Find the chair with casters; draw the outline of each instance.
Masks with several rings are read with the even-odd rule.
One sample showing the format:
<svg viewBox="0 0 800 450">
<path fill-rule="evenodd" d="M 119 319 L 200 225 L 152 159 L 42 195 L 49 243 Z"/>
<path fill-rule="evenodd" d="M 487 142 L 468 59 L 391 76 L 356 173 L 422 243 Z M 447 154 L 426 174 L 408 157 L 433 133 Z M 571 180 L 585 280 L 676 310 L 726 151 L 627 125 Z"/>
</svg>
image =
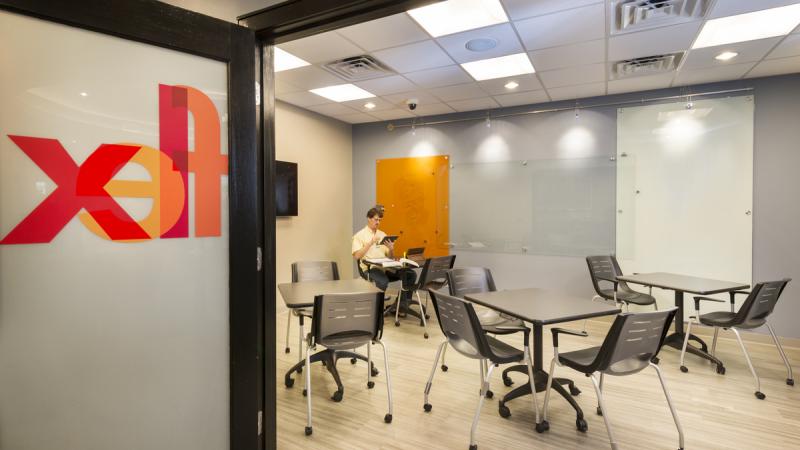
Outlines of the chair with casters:
<svg viewBox="0 0 800 450">
<path fill-rule="evenodd" d="M 299 261 L 291 264 L 292 282 L 339 280 L 338 264 L 333 261 Z M 287 317 L 287 325 L 285 347 L 285 353 L 290 353 L 289 339 L 290 331 L 290 327 L 292 315 L 298 317 L 301 327 L 303 318 L 311 318 L 312 308 L 291 309 Z M 302 328 L 299 333 L 298 350 L 301 360 L 303 352 L 302 343 L 304 338 Z"/>
<path fill-rule="evenodd" d="M 603 417 L 612 450 L 618 449 L 611 426 L 609 413 L 603 397 L 602 388 L 604 375 L 623 376 L 635 374 L 651 366 L 656 371 L 679 435 L 679 450 L 684 449 L 684 433 L 661 371 L 651 360 L 660 350 L 677 309 L 673 307 L 667 310 L 641 313 L 624 313 L 617 315 L 603 343 L 599 346 L 563 353 L 558 352 L 558 340 L 559 334 L 586 336 L 584 332 L 573 331 L 561 328 L 552 328 L 554 355 L 551 363 L 544 405 L 543 420 L 536 425 L 536 430 L 541 433 L 550 428 L 547 418 L 551 387 L 556 364 L 560 366 L 566 366 L 591 377 L 598 400 L 597 413 Z"/>
<path fill-rule="evenodd" d="M 484 399 L 488 397 L 490 376 L 494 368 L 502 364 L 517 363 L 524 362 L 532 384 L 534 379 L 529 349 L 530 330 L 524 327 L 514 331 L 522 331 L 524 335 L 524 350 L 520 350 L 490 336 L 484 331 L 472 304 L 462 299 L 431 290 L 429 294 L 438 318 L 440 327 L 446 339 L 439 345 L 424 392 L 424 412 L 431 412 L 432 406 L 429 400 L 433 378 L 436 372 L 440 356 L 448 345 L 467 358 L 479 360 L 480 374 L 481 380 L 478 405 L 474 415 L 470 432 L 470 450 L 477 450 L 476 437 L 478 423 Z M 532 386 L 534 408 L 538 421 L 538 407 L 535 386 Z"/>
<path fill-rule="evenodd" d="M 428 302 L 429 296 L 426 297 L 426 305 L 422 305 L 419 291 L 438 290 L 445 286 L 447 282 L 446 274 L 448 270 L 452 269 L 455 261 L 456 255 L 450 255 L 446 256 L 434 257 L 425 260 L 417 282 L 413 289 L 421 312 L 420 324 L 425 327 L 424 336 L 426 340 L 429 336 L 427 329 L 427 323 L 426 319 L 429 318 L 428 309 Z"/>
<path fill-rule="evenodd" d="M 787 369 L 787 375 L 786 384 L 793 387 L 794 383 L 791 366 L 776 334 L 767 319 L 773 311 L 777 302 L 786 286 L 791 279 L 787 278 L 779 281 L 764 282 L 756 284 L 750 292 L 742 291 L 730 291 L 730 311 L 717 311 L 700 315 L 700 303 L 704 301 L 725 302 L 722 300 L 699 296 L 694 297 L 695 305 L 695 316 L 690 316 L 681 353 L 680 366 L 681 371 L 685 373 L 689 370 L 684 364 L 684 359 L 689 337 L 693 323 L 714 327 L 714 334 L 712 344 L 711 354 L 714 355 L 718 336 L 720 328 L 733 331 L 744 354 L 747 363 L 755 381 L 755 396 L 759 399 L 764 399 L 765 395 L 760 388 L 760 380 L 754 368 L 752 361 L 739 333 L 739 329 L 753 329 L 766 325 L 782 359 Z M 748 295 L 738 312 L 734 310 L 735 306 L 735 297 L 738 294 Z M 725 367 L 720 364 L 716 369 L 718 374 L 725 375 Z"/>
<path fill-rule="evenodd" d="M 488 268 L 476 267 L 453 268 L 447 272 L 447 278 L 450 295 L 461 298 L 469 294 L 497 291 L 491 272 Z M 522 321 L 490 309 L 482 309 L 477 315 L 483 330 L 488 333 L 496 335 L 512 334 L 527 329 Z M 503 371 L 502 378 L 506 386 L 510 386 L 514 383 L 507 374 L 512 371 L 524 372 L 524 366 L 512 366 Z M 442 354 L 442 371 L 447 371 L 448 367 L 445 362 L 445 355 Z M 493 393 L 489 389 L 487 398 L 493 398 Z"/>
<path fill-rule="evenodd" d="M 393 410 L 388 350 L 381 340 L 383 329 L 383 293 L 358 293 L 319 295 L 314 299 L 312 331 L 307 335 L 305 359 L 306 365 L 305 384 L 307 407 L 307 420 L 305 435 L 312 435 L 311 377 L 310 373 L 311 353 L 318 345 L 325 348 L 319 353 L 325 353 L 323 360 L 326 362 L 326 367 L 336 379 L 337 385 L 341 386 L 337 371 L 333 370 L 336 363 L 336 352 L 358 348 L 366 345 L 368 362 L 367 379 L 367 388 L 371 389 L 375 386 L 372 377 L 371 345 L 378 344 L 383 350 L 388 398 L 388 412 L 384 417 L 384 422 L 391 423 Z M 339 388 L 333 395 L 333 401 L 341 400 L 343 388 Z"/>
<path fill-rule="evenodd" d="M 628 286 L 624 281 L 616 281 L 616 277 L 623 275 L 615 256 L 611 255 L 601 255 L 599 256 L 588 256 L 586 259 L 594 289 L 596 293 L 594 299 L 598 298 L 624 304 L 628 312 L 630 304 L 642 306 L 653 305 L 657 311 L 658 307 L 656 300 L 652 295 L 652 286 L 647 294 L 635 291 Z M 610 283 L 613 285 L 610 289 L 601 287 L 602 282 Z"/>
</svg>

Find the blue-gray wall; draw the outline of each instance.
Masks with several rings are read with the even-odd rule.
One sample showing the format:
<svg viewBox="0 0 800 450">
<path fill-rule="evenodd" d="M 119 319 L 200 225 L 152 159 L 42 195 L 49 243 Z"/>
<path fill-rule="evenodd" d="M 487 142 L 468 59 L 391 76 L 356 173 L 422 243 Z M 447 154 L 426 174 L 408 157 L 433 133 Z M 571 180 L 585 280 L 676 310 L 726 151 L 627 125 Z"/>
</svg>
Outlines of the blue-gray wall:
<svg viewBox="0 0 800 450">
<path fill-rule="evenodd" d="M 416 127 L 415 135 L 409 127 L 387 131 L 387 122 L 357 125 L 353 129 L 353 225 L 356 230 L 363 226 L 365 210 L 375 203 L 375 159 L 448 154 L 453 164 L 502 160 L 546 159 L 613 155 L 616 150 L 616 106 L 581 110 L 577 121 L 573 111 L 517 116 L 493 120 L 490 132 L 482 120 Z M 800 176 L 800 74 L 785 76 L 720 83 L 691 87 L 694 92 L 752 87 L 755 98 L 754 148 L 754 170 L 753 277 L 754 281 L 790 277 L 800 284 Z M 499 286 L 506 288 L 537 286 L 558 289 L 580 295 L 592 295 L 584 258 L 497 253 L 457 252 L 457 264 L 490 266 Z M 800 337 L 800 327 L 796 323 L 800 313 L 800 289 L 790 283 L 771 321 L 781 336 Z M 684 94 L 686 90 L 677 88 L 641 93 L 625 94 L 580 100 L 583 105 Z M 580 155 L 568 154 L 562 139 L 566 132 L 574 127 L 578 121 L 594 138 L 593 144 L 580 147 Z M 485 111 L 426 118 L 426 121 L 462 117 L 485 117 Z M 573 106 L 575 102 L 556 102 L 538 106 L 534 109 Z M 531 109 L 527 106 L 494 110 L 492 115 Z"/>
</svg>

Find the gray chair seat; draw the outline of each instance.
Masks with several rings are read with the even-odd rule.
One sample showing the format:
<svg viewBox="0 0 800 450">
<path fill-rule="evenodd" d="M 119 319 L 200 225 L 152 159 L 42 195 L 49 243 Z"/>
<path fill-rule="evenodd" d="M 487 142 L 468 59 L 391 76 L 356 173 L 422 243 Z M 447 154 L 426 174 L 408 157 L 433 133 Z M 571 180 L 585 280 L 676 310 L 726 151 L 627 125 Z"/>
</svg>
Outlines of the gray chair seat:
<svg viewBox="0 0 800 450">
<path fill-rule="evenodd" d="M 564 353 L 559 353 L 559 362 L 564 365 L 581 372 L 586 372 L 587 368 L 594 362 L 600 350 L 600 346 L 593 347 Z"/>
<path fill-rule="evenodd" d="M 330 349 L 337 350 L 354 349 L 352 348 L 364 345 L 370 342 L 373 335 L 370 332 L 361 330 L 362 331 L 353 331 L 341 332 L 325 336 L 317 341 L 320 344 Z"/>
<path fill-rule="evenodd" d="M 494 355 L 493 362 L 503 364 L 522 361 L 524 357 L 524 352 L 491 336 L 487 336 L 487 340 L 491 351 Z"/>
<path fill-rule="evenodd" d="M 485 310 L 478 313 L 478 318 L 483 329 L 487 333 L 503 335 L 517 332 L 524 328 L 524 324 L 522 320 L 504 316 L 493 310 Z"/>
<path fill-rule="evenodd" d="M 713 326 L 725 328 L 729 328 L 735 325 L 738 328 L 747 329 L 760 327 L 766 323 L 766 320 L 762 319 L 752 319 L 746 323 L 738 324 L 736 320 L 738 313 L 723 311 L 714 312 L 703 314 L 699 317 L 700 323 L 709 326 Z"/>
<path fill-rule="evenodd" d="M 652 296 L 647 294 L 634 291 L 629 291 L 620 289 L 617 293 L 617 299 L 626 303 L 630 303 L 642 306 L 643 305 L 650 305 L 655 303 L 655 298 Z M 614 298 L 614 289 L 601 289 L 599 292 L 601 296 L 612 301 Z"/>
<path fill-rule="evenodd" d="M 292 309 L 292 311 L 295 315 L 299 316 L 308 317 L 312 317 L 313 313 L 313 307 L 308 307 L 304 308 L 298 308 Z"/>
</svg>

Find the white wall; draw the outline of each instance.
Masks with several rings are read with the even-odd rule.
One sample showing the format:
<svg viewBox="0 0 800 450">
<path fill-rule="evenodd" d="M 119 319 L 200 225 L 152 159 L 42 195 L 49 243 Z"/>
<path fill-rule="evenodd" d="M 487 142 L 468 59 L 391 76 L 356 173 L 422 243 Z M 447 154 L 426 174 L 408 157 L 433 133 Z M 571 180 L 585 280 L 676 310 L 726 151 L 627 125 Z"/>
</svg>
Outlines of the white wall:
<svg viewBox="0 0 800 450">
<path fill-rule="evenodd" d="M 352 267 L 350 249 L 352 230 L 352 126 L 282 102 L 276 102 L 276 159 L 298 163 L 298 216 L 278 218 L 276 225 L 276 282 L 291 282 L 291 263 L 300 260 L 337 260 L 341 278 L 352 278 Z M 278 293 L 277 310 L 282 311 L 285 307 Z"/>
</svg>

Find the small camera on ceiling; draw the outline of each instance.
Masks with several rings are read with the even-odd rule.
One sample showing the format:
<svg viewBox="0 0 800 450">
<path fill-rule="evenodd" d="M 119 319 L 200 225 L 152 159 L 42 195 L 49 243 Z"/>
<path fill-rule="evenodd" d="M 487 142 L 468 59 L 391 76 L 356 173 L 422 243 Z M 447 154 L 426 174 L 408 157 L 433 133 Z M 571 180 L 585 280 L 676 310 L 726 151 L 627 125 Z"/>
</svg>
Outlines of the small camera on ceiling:
<svg viewBox="0 0 800 450">
<path fill-rule="evenodd" d="M 406 100 L 406 104 L 408 108 L 408 109 L 412 111 L 416 109 L 418 105 L 418 99 L 414 98 L 411 98 Z"/>
</svg>

